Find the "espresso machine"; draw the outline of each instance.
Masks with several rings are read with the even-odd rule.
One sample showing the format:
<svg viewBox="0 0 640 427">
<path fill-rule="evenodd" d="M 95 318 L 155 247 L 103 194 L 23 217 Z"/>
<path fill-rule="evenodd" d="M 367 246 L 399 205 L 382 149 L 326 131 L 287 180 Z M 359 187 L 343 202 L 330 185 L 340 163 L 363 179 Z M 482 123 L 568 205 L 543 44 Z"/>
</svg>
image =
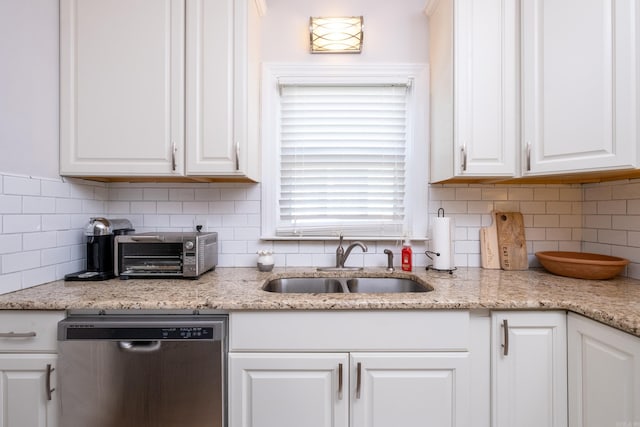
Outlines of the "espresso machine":
<svg viewBox="0 0 640 427">
<path fill-rule="evenodd" d="M 114 277 L 114 241 L 116 235 L 128 234 L 134 231 L 131 222 L 126 219 L 110 219 L 99 217 L 95 218 L 91 218 L 89 224 L 85 227 L 86 247 L 86 270 L 81 271 L 65 275 L 65 280 L 70 281 L 97 281 L 110 279 Z"/>
</svg>

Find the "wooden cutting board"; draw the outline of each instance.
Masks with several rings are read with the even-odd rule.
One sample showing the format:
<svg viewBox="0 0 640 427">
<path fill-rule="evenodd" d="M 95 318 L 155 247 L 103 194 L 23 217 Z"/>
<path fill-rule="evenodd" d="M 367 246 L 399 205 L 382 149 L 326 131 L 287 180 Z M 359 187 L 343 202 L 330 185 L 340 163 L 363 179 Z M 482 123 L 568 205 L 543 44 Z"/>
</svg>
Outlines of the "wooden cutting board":
<svg viewBox="0 0 640 427">
<path fill-rule="evenodd" d="M 488 227 L 482 227 L 480 230 L 481 266 L 486 269 L 500 269 L 500 263 L 498 247 L 497 229 L 495 217 L 495 213 L 492 211 L 492 224 Z"/>
<path fill-rule="evenodd" d="M 495 212 L 495 221 L 497 228 L 498 244 L 500 263 L 501 268 L 505 270 L 524 270 L 528 269 L 528 262 L 523 218 L 521 213 L 517 212 Z"/>
</svg>

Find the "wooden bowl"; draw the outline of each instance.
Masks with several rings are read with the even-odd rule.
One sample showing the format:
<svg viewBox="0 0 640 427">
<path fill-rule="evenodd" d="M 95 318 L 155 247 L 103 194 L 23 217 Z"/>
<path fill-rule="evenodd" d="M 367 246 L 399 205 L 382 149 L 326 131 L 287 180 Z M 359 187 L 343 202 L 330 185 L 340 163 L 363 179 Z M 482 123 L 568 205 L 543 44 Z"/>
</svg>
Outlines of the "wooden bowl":
<svg viewBox="0 0 640 427">
<path fill-rule="evenodd" d="M 545 269 L 554 274 L 575 278 L 596 280 L 609 279 L 618 275 L 629 262 L 627 259 L 611 256 L 589 253 L 555 251 L 535 252 L 536 257 Z"/>
</svg>

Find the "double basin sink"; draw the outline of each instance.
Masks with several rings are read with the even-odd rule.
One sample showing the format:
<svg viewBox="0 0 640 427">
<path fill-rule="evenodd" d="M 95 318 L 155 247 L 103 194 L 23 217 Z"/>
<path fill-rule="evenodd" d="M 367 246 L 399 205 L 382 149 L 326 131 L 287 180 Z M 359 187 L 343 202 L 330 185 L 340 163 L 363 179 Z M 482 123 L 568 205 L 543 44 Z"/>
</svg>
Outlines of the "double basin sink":
<svg viewBox="0 0 640 427">
<path fill-rule="evenodd" d="M 277 293 L 394 293 L 413 293 L 428 292 L 434 290 L 431 286 L 409 278 L 387 277 L 292 277 L 290 278 L 284 278 L 274 279 L 266 283 L 262 290 Z"/>
</svg>

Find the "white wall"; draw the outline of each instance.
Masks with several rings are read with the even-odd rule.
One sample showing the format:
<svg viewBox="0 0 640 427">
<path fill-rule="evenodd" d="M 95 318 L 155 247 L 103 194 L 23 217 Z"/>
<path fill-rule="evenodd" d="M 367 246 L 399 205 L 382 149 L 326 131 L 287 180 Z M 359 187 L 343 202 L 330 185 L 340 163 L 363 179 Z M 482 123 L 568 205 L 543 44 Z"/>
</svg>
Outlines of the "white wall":
<svg viewBox="0 0 640 427">
<path fill-rule="evenodd" d="M 4 172 L 43 177 L 58 177 L 58 0 L 0 0 L 0 172 Z"/>
<path fill-rule="evenodd" d="M 378 1 L 366 0 L 267 0 L 268 10 L 262 21 L 261 53 L 263 62 L 285 62 L 336 64 L 351 64 L 361 62 L 378 63 L 401 62 L 428 63 L 428 33 L 427 18 L 424 12 L 425 0 L 382 0 Z M 362 54 L 310 54 L 308 25 L 310 16 L 360 16 L 364 16 L 364 42 Z"/>
</svg>

